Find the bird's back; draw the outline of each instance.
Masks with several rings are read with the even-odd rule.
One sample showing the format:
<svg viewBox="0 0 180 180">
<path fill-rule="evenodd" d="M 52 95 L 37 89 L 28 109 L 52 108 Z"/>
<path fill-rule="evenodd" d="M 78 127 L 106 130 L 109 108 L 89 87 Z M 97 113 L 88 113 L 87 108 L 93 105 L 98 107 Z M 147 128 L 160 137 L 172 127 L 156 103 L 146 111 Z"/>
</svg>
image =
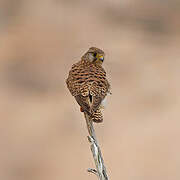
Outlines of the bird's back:
<svg viewBox="0 0 180 180">
<path fill-rule="evenodd" d="M 106 95 L 109 89 L 109 84 L 106 78 L 106 73 L 102 66 L 95 65 L 86 61 L 84 61 L 82 60 L 77 63 L 73 65 L 69 73 L 69 75 L 66 81 L 68 88 L 73 96 L 76 96 L 80 94 L 84 96 L 88 95 L 87 93 L 89 92 L 92 96 L 99 95 L 107 96 Z"/>
</svg>

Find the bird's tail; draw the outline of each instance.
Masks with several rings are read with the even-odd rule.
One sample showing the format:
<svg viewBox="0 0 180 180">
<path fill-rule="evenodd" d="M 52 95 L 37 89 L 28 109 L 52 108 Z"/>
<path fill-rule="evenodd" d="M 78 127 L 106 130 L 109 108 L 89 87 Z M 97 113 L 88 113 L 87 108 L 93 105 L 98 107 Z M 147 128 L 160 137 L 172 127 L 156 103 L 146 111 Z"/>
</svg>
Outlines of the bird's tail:
<svg viewBox="0 0 180 180">
<path fill-rule="evenodd" d="M 91 117 L 92 121 L 96 123 L 101 123 L 103 120 L 103 116 L 100 108 L 98 108 L 93 114 Z"/>
<path fill-rule="evenodd" d="M 93 113 L 91 113 L 88 111 L 84 111 L 82 107 L 80 107 L 80 111 L 86 113 L 93 122 L 98 123 L 104 122 L 103 121 L 103 117 L 100 107 Z"/>
</svg>

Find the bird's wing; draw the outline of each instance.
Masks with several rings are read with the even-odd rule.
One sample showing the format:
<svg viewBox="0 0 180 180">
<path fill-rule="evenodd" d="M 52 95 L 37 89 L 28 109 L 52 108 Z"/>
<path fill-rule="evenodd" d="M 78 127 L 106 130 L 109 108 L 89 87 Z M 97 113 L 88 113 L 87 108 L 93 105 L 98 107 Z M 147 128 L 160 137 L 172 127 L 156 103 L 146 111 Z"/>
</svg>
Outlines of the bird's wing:
<svg viewBox="0 0 180 180">
<path fill-rule="evenodd" d="M 94 112 L 98 109 L 101 104 L 101 103 L 105 96 L 96 96 L 98 95 L 94 96 L 93 95 L 92 100 L 91 111 Z"/>
<path fill-rule="evenodd" d="M 99 81 L 94 82 L 92 87 L 91 88 L 90 94 L 92 95 L 92 98 L 91 111 L 94 112 L 97 110 L 106 96 L 109 90 L 110 86 L 110 85 L 107 80 L 107 79 L 102 79 Z M 105 74 L 104 73 L 104 78 L 105 78 Z"/>
<path fill-rule="evenodd" d="M 75 98 L 77 102 L 82 108 L 82 109 L 88 113 L 90 115 L 91 114 L 90 111 L 90 107 L 88 99 L 88 97 L 84 96 L 83 97 L 80 93 L 80 95 L 75 96 Z"/>
</svg>

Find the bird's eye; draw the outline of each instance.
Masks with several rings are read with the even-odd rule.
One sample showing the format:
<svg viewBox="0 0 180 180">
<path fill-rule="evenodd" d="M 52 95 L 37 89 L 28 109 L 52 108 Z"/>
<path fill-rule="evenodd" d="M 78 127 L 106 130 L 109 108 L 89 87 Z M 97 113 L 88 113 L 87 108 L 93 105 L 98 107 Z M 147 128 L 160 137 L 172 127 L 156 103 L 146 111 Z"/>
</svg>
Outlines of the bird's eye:
<svg viewBox="0 0 180 180">
<path fill-rule="evenodd" d="M 96 57 L 97 55 L 96 51 L 94 54 L 93 52 L 93 56 Z"/>
</svg>

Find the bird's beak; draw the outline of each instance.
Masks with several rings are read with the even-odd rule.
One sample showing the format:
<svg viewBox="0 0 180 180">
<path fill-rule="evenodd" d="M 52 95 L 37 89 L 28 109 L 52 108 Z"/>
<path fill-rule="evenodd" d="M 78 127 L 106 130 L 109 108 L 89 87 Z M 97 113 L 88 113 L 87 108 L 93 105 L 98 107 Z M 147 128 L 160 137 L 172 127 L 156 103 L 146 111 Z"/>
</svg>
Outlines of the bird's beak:
<svg viewBox="0 0 180 180">
<path fill-rule="evenodd" d="M 103 63 L 104 59 L 104 56 L 100 55 L 102 56 L 99 56 L 99 61 L 100 59 Z"/>
</svg>

